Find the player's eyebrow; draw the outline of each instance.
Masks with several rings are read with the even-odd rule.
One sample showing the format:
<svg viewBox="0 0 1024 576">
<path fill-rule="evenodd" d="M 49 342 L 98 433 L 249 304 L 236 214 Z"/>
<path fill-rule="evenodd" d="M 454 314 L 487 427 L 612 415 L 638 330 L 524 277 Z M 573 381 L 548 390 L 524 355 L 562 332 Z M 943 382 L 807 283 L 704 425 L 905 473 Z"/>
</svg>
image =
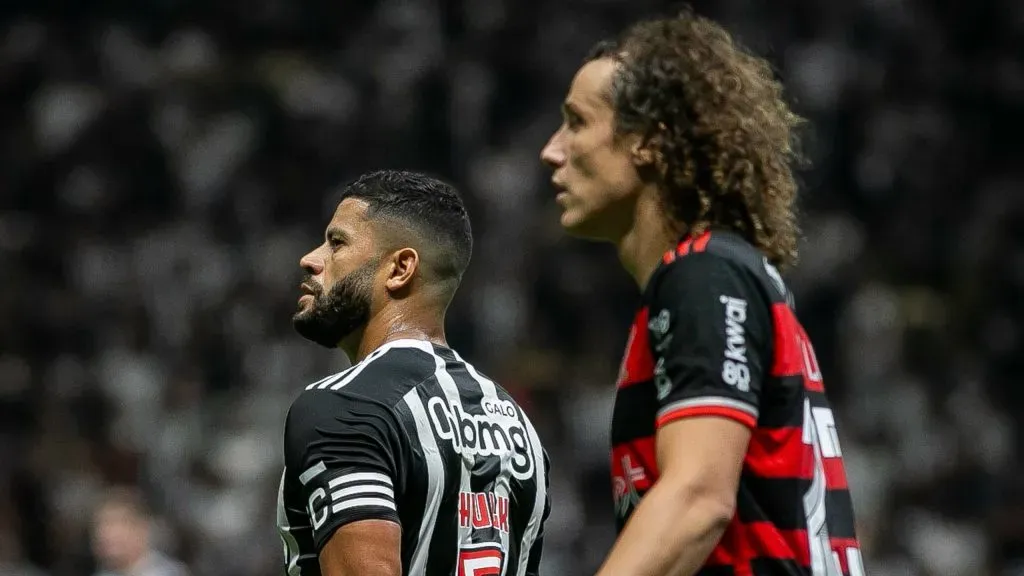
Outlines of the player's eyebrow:
<svg viewBox="0 0 1024 576">
<path fill-rule="evenodd" d="M 350 241 L 350 236 L 345 230 L 338 226 L 334 225 L 328 227 L 325 233 L 325 239 L 329 241 L 333 238 L 346 242 Z"/>
<path fill-rule="evenodd" d="M 578 106 L 570 101 L 566 101 L 562 103 L 561 109 L 564 116 L 574 116 L 578 117 L 582 116 Z"/>
</svg>

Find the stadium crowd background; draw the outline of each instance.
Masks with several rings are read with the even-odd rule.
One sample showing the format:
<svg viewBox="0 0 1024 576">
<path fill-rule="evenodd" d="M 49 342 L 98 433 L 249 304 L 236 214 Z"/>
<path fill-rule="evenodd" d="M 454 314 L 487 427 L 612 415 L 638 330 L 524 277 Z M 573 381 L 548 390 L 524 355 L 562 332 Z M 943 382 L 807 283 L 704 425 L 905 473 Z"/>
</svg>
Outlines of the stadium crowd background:
<svg viewBox="0 0 1024 576">
<path fill-rule="evenodd" d="M 0 575 L 85 575 L 96 570 L 89 534 L 98 497 L 111 485 L 138 485 L 153 509 L 158 545 L 199 575 L 269 575 L 281 572 L 274 516 L 284 412 L 301 385 L 344 366 L 344 358 L 301 340 L 290 328 L 303 252 L 320 241 L 336 184 L 372 167 L 425 169 L 457 182 L 467 198 L 478 239 L 474 261 L 450 317 L 450 343 L 523 400 L 552 452 L 554 509 L 546 541 L 545 574 L 584 576 L 597 566 L 613 539 L 605 430 L 617 365 L 636 295 L 608 249 L 564 239 L 537 152 L 559 121 L 558 106 L 575 68 L 591 43 L 655 6 L 650 0 L 389 0 L 381 2 L 192 1 L 95 2 L 7 0 L 0 13 Z M 991 1 L 857 0 L 848 2 L 721 0 L 694 3 L 700 12 L 723 20 L 748 44 L 772 57 L 800 110 L 814 122 L 807 146 L 816 167 L 804 174 L 802 263 L 789 277 L 837 409 L 869 573 L 875 576 L 1008 576 L 1024 574 L 1024 487 L 1021 466 L 1024 354 L 1024 188 L 1020 140 L 1024 117 L 1024 2 Z"/>
</svg>

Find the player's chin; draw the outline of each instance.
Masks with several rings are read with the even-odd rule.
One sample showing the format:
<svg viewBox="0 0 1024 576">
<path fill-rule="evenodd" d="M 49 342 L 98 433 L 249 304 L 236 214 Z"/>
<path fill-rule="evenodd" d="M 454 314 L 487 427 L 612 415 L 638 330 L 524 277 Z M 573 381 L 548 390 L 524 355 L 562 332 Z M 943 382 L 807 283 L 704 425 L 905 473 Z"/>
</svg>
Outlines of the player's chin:
<svg viewBox="0 0 1024 576">
<path fill-rule="evenodd" d="M 571 236 L 581 239 L 590 240 L 606 240 L 606 235 L 586 211 L 575 208 L 570 208 L 563 211 L 560 219 L 560 223 L 564 231 Z"/>
</svg>

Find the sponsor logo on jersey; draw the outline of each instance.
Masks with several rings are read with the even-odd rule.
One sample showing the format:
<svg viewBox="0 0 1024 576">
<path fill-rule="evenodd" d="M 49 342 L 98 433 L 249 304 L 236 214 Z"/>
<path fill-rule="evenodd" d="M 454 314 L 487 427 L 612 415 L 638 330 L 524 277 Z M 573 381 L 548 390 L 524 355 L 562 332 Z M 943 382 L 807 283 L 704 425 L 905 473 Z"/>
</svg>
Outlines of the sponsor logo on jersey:
<svg viewBox="0 0 1024 576">
<path fill-rule="evenodd" d="M 613 476 L 612 481 L 614 505 L 616 515 L 621 519 L 626 519 L 641 500 L 641 491 L 649 487 L 650 483 L 645 471 L 642 467 L 634 466 L 630 455 L 624 453 L 618 462 L 613 462 Z"/>
<path fill-rule="evenodd" d="M 460 455 L 491 456 L 501 457 L 510 455 L 510 465 L 513 476 L 521 480 L 531 479 L 534 474 L 534 458 L 528 434 L 520 419 L 508 414 L 518 414 L 518 409 L 509 402 L 485 402 L 485 415 L 468 414 L 457 404 L 450 404 L 440 397 L 433 397 L 426 403 L 431 423 L 438 437 L 449 442 Z"/>
<path fill-rule="evenodd" d="M 726 338 L 724 356 L 721 375 L 724 382 L 740 391 L 749 392 L 750 375 L 747 357 L 747 347 L 744 324 L 747 318 L 747 302 L 742 299 L 722 295 L 719 300 L 725 306 L 725 330 Z"/>
</svg>

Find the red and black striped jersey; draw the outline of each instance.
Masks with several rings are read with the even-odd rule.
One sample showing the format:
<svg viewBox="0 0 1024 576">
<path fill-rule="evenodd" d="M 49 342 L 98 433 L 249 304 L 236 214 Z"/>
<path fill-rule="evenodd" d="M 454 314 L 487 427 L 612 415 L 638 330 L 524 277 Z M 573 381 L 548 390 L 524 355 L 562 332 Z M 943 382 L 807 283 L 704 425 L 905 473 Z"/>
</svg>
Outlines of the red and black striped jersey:
<svg viewBox="0 0 1024 576">
<path fill-rule="evenodd" d="M 717 231 L 686 239 L 666 255 L 648 283 L 631 331 L 618 380 L 612 427 L 612 465 L 615 508 L 620 531 L 642 497 L 659 477 L 655 446 L 657 428 L 679 419 L 696 416 L 715 416 L 732 419 L 752 429 L 739 486 L 735 516 L 699 575 L 704 576 L 863 576 L 863 568 L 855 532 L 852 506 L 835 426 L 811 343 L 793 312 L 790 295 L 778 272 L 759 251 L 735 234 Z"/>
</svg>

